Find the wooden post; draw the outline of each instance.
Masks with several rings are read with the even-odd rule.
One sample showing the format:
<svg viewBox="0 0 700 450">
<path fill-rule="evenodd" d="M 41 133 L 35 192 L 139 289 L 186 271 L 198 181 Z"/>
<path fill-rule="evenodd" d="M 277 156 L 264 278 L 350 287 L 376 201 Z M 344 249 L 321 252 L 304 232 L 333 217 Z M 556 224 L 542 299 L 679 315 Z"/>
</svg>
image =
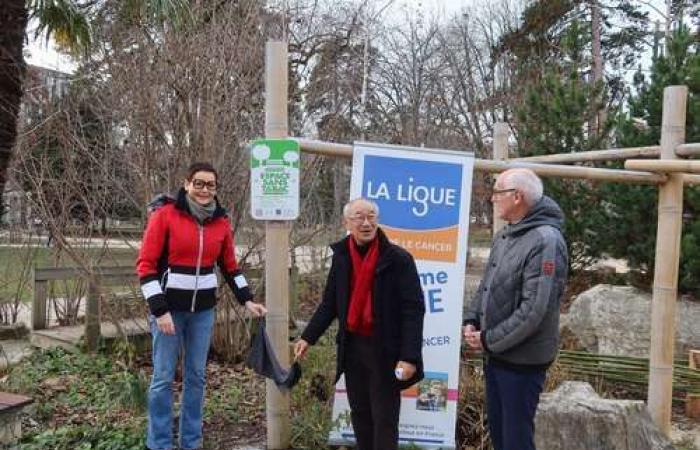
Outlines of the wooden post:
<svg viewBox="0 0 700 450">
<path fill-rule="evenodd" d="M 686 400 L 686 415 L 690 418 L 700 420 L 700 394 L 692 394 L 688 393 Z M 693 370 L 700 370 L 700 350 L 689 350 L 689 368 Z"/>
<path fill-rule="evenodd" d="M 503 122 L 498 122 L 494 125 L 493 148 L 493 160 L 498 161 L 503 161 L 508 159 L 509 154 L 508 150 L 509 130 L 508 124 Z M 493 236 L 505 225 L 505 222 L 494 214 L 492 224 Z"/>
<path fill-rule="evenodd" d="M 658 216 L 653 293 L 651 313 L 651 336 L 649 378 L 647 406 L 653 419 L 659 428 L 668 436 L 670 432 L 674 347 L 678 275 L 682 224 L 683 186 L 683 173 L 669 173 L 667 182 L 659 186 Z M 673 86 L 664 88 L 661 139 L 661 159 L 677 159 L 674 149 L 685 140 L 687 86 Z"/>
<path fill-rule="evenodd" d="M 265 282 L 266 304 L 268 309 L 267 322 L 267 330 L 275 352 L 282 366 L 289 367 L 289 274 L 287 266 L 288 259 L 290 223 L 283 221 L 266 221 L 265 242 Z M 267 138 L 284 138 L 288 136 L 288 61 L 286 41 L 269 41 L 266 46 L 265 113 L 265 132 Z M 291 434 L 289 418 L 290 414 L 289 397 L 288 393 L 284 393 L 268 378 L 266 387 L 267 449 L 280 450 L 289 448 Z"/>
<path fill-rule="evenodd" d="M 32 330 L 39 330 L 47 328 L 47 280 L 37 280 L 35 269 L 34 273 L 32 315 Z"/>
<path fill-rule="evenodd" d="M 99 341 L 101 335 L 100 320 L 100 292 L 97 280 L 94 276 L 91 276 L 88 281 L 88 286 L 86 306 L 85 331 L 85 338 L 87 350 L 90 352 L 97 352 Z"/>
</svg>

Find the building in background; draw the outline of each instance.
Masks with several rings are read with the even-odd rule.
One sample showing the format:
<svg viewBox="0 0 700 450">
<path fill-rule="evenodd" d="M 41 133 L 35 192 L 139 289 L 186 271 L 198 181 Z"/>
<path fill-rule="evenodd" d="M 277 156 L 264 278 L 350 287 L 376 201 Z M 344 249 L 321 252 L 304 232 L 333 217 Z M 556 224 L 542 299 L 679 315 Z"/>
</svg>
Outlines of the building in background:
<svg viewBox="0 0 700 450">
<path fill-rule="evenodd" d="M 35 118 L 43 116 L 43 108 L 47 105 L 65 95 L 68 91 L 72 78 L 72 74 L 49 68 L 28 64 L 24 87 L 24 91 L 20 116 L 19 126 L 31 125 Z M 1 226 L 19 226 L 25 228 L 37 226 L 32 216 L 29 195 L 13 178 L 11 171 L 2 196 L 2 214 L 0 221 Z"/>
</svg>

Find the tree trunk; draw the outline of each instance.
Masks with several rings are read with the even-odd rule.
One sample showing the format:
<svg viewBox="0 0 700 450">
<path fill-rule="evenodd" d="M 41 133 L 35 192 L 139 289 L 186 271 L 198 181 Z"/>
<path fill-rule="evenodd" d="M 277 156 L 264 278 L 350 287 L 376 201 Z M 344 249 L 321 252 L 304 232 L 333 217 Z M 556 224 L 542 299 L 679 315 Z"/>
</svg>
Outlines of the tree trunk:
<svg viewBox="0 0 700 450">
<path fill-rule="evenodd" d="M 28 17 L 25 0 L 1 0 L 0 5 L 0 47 L 0 195 L 4 190 L 8 168 L 17 134 L 17 124 L 22 95 L 22 83 L 25 72 L 25 66 L 22 52 Z"/>
<path fill-rule="evenodd" d="M 602 25 L 601 16 L 600 5 L 598 0 L 592 0 L 590 4 L 591 8 L 592 26 L 592 42 L 593 64 L 593 76 L 594 84 L 603 83 L 603 64 L 601 48 L 601 29 Z M 607 115 L 604 106 L 600 105 L 592 121 L 592 133 L 595 137 L 599 136 L 603 130 L 604 124 L 607 119 Z M 601 103 L 603 95 L 602 90 L 595 100 L 597 109 L 599 103 Z"/>
</svg>

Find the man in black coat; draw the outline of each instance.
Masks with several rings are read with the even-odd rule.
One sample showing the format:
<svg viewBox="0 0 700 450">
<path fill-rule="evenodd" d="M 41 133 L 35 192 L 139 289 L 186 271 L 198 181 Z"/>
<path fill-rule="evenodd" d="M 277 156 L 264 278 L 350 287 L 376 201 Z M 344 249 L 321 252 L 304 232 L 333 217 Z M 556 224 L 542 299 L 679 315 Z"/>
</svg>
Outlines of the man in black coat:
<svg viewBox="0 0 700 450">
<path fill-rule="evenodd" d="M 425 306 L 419 278 L 413 257 L 404 249 L 391 243 L 378 226 L 378 206 L 372 202 L 361 198 L 349 202 L 343 210 L 344 224 L 350 235 L 331 246 L 334 252 L 331 266 L 322 300 L 294 349 L 295 357 L 303 357 L 309 346 L 315 344 L 334 319 L 338 319 L 336 382 L 344 372 L 353 428 L 358 450 L 392 450 L 398 448 L 398 424 L 400 408 L 400 391 L 423 379 L 422 350 L 422 335 Z"/>
</svg>

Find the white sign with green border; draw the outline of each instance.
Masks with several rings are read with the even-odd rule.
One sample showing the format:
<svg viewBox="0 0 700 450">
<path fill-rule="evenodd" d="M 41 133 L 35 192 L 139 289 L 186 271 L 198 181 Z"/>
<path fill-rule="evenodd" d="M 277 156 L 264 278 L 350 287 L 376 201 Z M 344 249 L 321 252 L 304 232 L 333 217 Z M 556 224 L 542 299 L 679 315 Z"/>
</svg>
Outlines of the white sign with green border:
<svg viewBox="0 0 700 450">
<path fill-rule="evenodd" d="M 251 216 L 257 220 L 295 220 L 299 214 L 300 147 L 297 141 L 289 139 L 260 139 L 253 142 L 251 146 Z"/>
</svg>

